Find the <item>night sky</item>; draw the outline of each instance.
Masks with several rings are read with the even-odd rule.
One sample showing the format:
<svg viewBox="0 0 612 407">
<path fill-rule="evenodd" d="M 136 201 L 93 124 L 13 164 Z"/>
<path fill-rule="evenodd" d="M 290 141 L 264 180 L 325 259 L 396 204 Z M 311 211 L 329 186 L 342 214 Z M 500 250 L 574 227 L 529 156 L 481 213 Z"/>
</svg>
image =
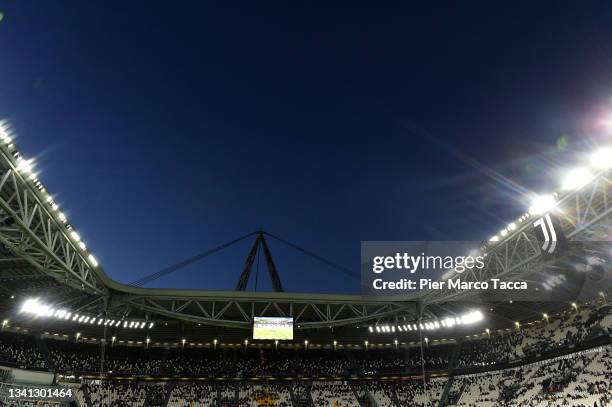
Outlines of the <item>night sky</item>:
<svg viewBox="0 0 612 407">
<path fill-rule="evenodd" d="M 612 2 L 505 2 L 454 2 L 431 5 L 387 2 L 385 7 L 373 8 L 364 3 L 233 2 L 203 2 L 21 1 L 0 1 L 0 118 L 8 118 L 16 133 L 18 145 L 27 157 L 34 156 L 40 176 L 110 276 L 127 283 L 258 228 L 266 230 L 358 272 L 361 240 L 485 240 L 527 209 L 529 194 L 552 191 L 559 183 L 559 172 L 581 159 L 581 154 L 610 138 L 596 125 L 612 108 Z M 274 241 L 269 242 L 287 291 L 355 292 L 359 282 Z M 251 243 L 245 242 L 156 282 L 151 286 L 212 289 L 233 289 Z M 262 260 L 259 289 L 270 289 Z"/>
</svg>

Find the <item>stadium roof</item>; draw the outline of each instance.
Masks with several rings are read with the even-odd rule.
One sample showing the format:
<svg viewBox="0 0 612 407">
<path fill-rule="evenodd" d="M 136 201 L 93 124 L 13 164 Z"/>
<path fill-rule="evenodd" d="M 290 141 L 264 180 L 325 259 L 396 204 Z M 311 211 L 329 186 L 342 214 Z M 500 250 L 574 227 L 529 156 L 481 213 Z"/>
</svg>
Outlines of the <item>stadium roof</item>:
<svg viewBox="0 0 612 407">
<path fill-rule="evenodd" d="M 201 336 L 209 338 L 219 332 L 241 332 L 236 337 L 244 336 L 243 330 L 250 327 L 253 316 L 294 316 L 297 330 L 329 330 L 351 336 L 345 328 L 365 327 L 371 323 L 414 320 L 421 311 L 426 317 L 439 317 L 444 313 L 456 314 L 468 309 L 470 299 L 463 292 L 426 292 L 416 297 L 383 297 L 275 292 L 213 291 L 144 288 L 121 284 L 108 277 L 90 249 L 81 241 L 78 232 L 37 177 L 32 161 L 22 156 L 15 146 L 6 123 L 0 123 L 0 247 L 0 292 L 4 292 L 2 309 L 15 311 L 19 301 L 34 297 L 50 305 L 54 311 L 66 309 L 84 319 L 89 318 L 88 330 L 109 329 L 107 321 L 112 321 L 115 329 L 129 328 L 130 323 L 142 329 L 153 329 L 161 336 L 166 325 L 173 331 L 197 330 Z M 553 206 L 562 214 L 559 218 L 564 235 L 570 240 L 609 240 L 612 221 L 612 172 L 607 168 L 593 176 L 587 184 L 551 196 Z M 509 280 L 535 273 L 543 266 L 541 249 L 531 220 L 538 212 L 532 209 L 481 246 L 488 255 L 484 272 L 463 274 L 462 279 L 475 281 L 502 276 Z M 64 318 L 55 322 L 58 328 L 70 330 L 71 319 Z M 541 309 L 514 307 L 514 313 L 542 313 Z M 517 319 L 512 311 L 506 310 L 498 318 L 505 322 Z M 45 330 L 45 322 L 28 321 L 33 326 Z M 462 300 L 450 305 L 449 300 Z"/>
</svg>

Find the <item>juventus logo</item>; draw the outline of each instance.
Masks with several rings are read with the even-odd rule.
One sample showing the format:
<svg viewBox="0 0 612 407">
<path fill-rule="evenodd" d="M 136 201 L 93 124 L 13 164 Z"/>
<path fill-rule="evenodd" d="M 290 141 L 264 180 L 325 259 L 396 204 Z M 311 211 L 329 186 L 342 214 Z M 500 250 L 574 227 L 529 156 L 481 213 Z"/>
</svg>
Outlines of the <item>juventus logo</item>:
<svg viewBox="0 0 612 407">
<path fill-rule="evenodd" d="M 553 254 L 557 245 L 557 235 L 551 219 L 550 214 L 547 213 L 545 216 L 539 219 L 535 222 L 533 224 L 534 227 L 540 227 L 542 231 L 544 238 L 542 245 L 542 250 L 549 253 L 549 254 Z"/>
</svg>

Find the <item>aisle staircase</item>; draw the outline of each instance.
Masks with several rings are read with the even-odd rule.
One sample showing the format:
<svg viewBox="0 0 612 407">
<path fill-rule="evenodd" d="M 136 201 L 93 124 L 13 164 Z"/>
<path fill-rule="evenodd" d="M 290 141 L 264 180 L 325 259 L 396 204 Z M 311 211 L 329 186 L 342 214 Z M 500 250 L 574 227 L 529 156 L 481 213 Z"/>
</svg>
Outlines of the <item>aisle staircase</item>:
<svg viewBox="0 0 612 407">
<path fill-rule="evenodd" d="M 449 374 L 449 378 L 446 384 L 437 407 L 443 407 L 447 405 L 448 397 L 453 385 L 454 377 L 454 371 L 459 359 L 460 353 L 461 353 L 462 341 L 458 340 L 453 348 L 453 352 L 449 361 L 448 370 Z"/>
<path fill-rule="evenodd" d="M 42 336 L 36 334 L 35 339 L 36 343 L 40 352 L 45 360 L 47 366 L 50 372 L 51 371 L 55 371 L 55 367 L 54 365 L 52 356 L 48 347 Z"/>
</svg>

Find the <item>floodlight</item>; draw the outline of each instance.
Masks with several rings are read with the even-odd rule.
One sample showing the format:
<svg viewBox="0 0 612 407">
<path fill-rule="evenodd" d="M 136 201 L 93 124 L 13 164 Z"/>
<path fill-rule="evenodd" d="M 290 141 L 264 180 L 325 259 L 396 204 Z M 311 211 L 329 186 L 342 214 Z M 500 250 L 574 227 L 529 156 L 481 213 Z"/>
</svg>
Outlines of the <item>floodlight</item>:
<svg viewBox="0 0 612 407">
<path fill-rule="evenodd" d="M 529 213 L 533 215 L 536 214 L 542 214 L 551 210 L 556 206 L 556 201 L 553 195 L 545 194 L 547 195 L 541 195 L 535 198 L 532 202 L 532 204 L 529 209 Z"/>
<path fill-rule="evenodd" d="M 562 183 L 562 189 L 565 191 L 575 190 L 580 188 L 587 184 L 591 180 L 593 176 L 589 170 L 585 168 L 577 168 L 568 172 L 565 177 Z"/>
<path fill-rule="evenodd" d="M 2 121 L 0 121 L 0 137 L 4 143 L 8 144 L 12 141 L 10 135 L 9 137 L 9 132 L 7 128 L 6 122 Z"/>
<path fill-rule="evenodd" d="M 32 170 L 32 159 L 28 160 L 21 158 L 20 157 L 17 161 L 17 170 L 23 173 L 29 174 Z"/>
<path fill-rule="evenodd" d="M 27 299 L 23 304 L 21 308 L 21 312 L 31 314 L 35 316 L 45 316 L 49 315 L 49 310 L 50 310 L 49 306 L 44 304 L 40 303 L 38 299 Z"/>
<path fill-rule="evenodd" d="M 612 147 L 605 147 L 596 151 L 591 155 L 590 159 L 591 165 L 597 169 L 601 170 L 605 170 L 611 168 L 612 168 Z"/>
<path fill-rule="evenodd" d="M 484 318 L 483 315 L 480 311 L 473 311 L 467 314 L 466 314 L 461 317 L 463 323 L 466 324 L 470 324 L 475 323 L 480 321 Z"/>
<path fill-rule="evenodd" d="M 88 258 L 90 263 L 95 267 L 99 266 L 98 265 L 98 263 L 95 257 L 91 254 L 89 254 Z"/>
</svg>

